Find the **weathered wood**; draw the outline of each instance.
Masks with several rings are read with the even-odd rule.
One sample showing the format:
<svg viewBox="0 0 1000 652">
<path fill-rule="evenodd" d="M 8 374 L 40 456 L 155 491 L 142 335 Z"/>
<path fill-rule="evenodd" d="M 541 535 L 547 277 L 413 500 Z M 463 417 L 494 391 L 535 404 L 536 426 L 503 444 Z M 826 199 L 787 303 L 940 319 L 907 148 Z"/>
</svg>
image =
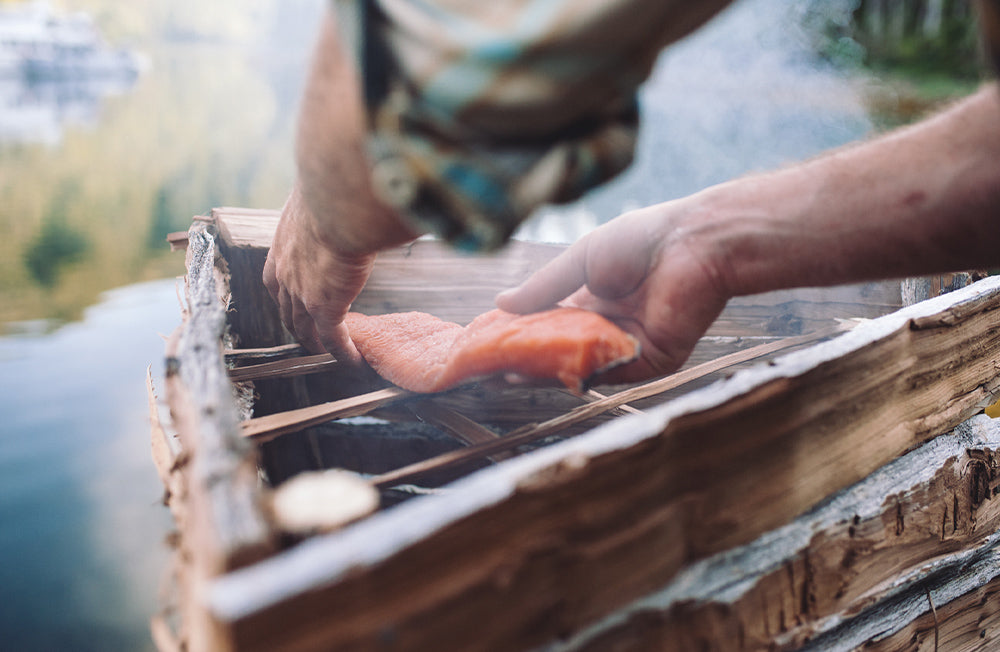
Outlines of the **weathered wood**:
<svg viewBox="0 0 1000 652">
<path fill-rule="evenodd" d="M 240 349 L 224 349 L 224 358 L 227 363 L 237 364 L 244 362 L 252 363 L 262 361 L 279 359 L 303 355 L 307 353 L 305 348 L 296 343 L 275 346 L 271 347 L 264 347 Z"/>
<path fill-rule="evenodd" d="M 166 394 L 172 420 L 182 446 L 177 495 L 172 500 L 183 501 L 183 512 L 179 520 L 180 554 L 187 563 L 179 580 L 184 608 L 185 638 L 194 649 L 224 649 L 228 643 L 226 634 L 198 605 L 198 592 L 211 578 L 265 558 L 275 551 L 272 529 L 260 508 L 255 450 L 240 437 L 233 389 L 225 375 L 221 351 L 221 340 L 225 324 L 224 310 L 217 291 L 214 242 L 202 224 L 191 227 L 186 292 L 188 310 L 178 336 L 168 341 L 167 354 Z"/>
<path fill-rule="evenodd" d="M 453 435 L 466 444 L 472 445 L 499 440 L 501 435 L 483 426 L 433 399 L 429 399 L 412 403 L 409 408 L 420 420 L 438 427 Z M 503 451 L 485 457 L 490 460 L 496 462 L 514 456 L 511 451 Z"/>
<path fill-rule="evenodd" d="M 561 641 L 572 649 L 800 649 L 847 649 L 862 641 L 881 651 L 937 642 L 975 650 L 976 626 L 993 627 L 997 609 L 977 600 L 996 592 L 995 536 L 998 523 L 996 445 L 959 434 L 933 439 L 997 398 L 1000 351 L 1000 281 L 995 280 L 863 326 L 836 340 L 736 374 L 723 382 L 609 424 L 579 437 L 492 467 L 449 486 L 444 494 L 412 500 L 326 537 L 322 536 L 206 583 L 207 593 L 188 593 L 216 641 L 244 649 L 519 649 Z M 875 290 L 815 300 L 769 295 L 732 306 L 705 343 L 740 347 L 802 332 L 837 317 L 877 314 L 892 302 Z M 452 422 L 454 400 L 483 400 L 491 395 L 480 388 L 433 398 Z M 881 478 L 881 484 L 827 498 L 847 484 Z M 486 274 L 474 300 L 493 299 Z M 788 525 L 788 521 L 826 497 L 829 501 Z M 278 425 L 296 430 L 317 416 Z M 865 476 L 910 449 L 915 449 L 863 481 Z M 405 276 L 405 256 L 395 274 Z"/>
<path fill-rule="evenodd" d="M 187 230 L 182 232 L 173 232 L 168 234 L 166 239 L 170 246 L 170 251 L 178 251 L 186 249 L 189 243 Z"/>
<path fill-rule="evenodd" d="M 225 322 L 224 311 L 215 290 L 214 248 L 211 236 L 196 226 L 191 230 L 191 241 L 198 244 L 189 248 L 187 295 L 190 312 L 178 339 L 176 352 L 168 357 L 167 376 L 168 402 L 184 451 L 191 459 L 187 491 L 196 513 L 199 554 L 210 573 L 223 572 L 260 558 L 273 549 L 269 527 L 256 502 L 257 472 L 255 450 L 240 437 L 232 387 L 223 371 L 220 340 Z"/>
<path fill-rule="evenodd" d="M 345 399 L 250 419 L 242 423 L 242 433 L 244 437 L 255 439 L 258 443 L 276 438 L 283 434 L 293 432 L 334 419 L 365 415 L 375 408 L 414 395 L 404 390 L 393 387 Z"/>
<path fill-rule="evenodd" d="M 965 608 L 948 615 L 952 599 L 996 581 L 1000 566 L 975 580 L 966 576 L 976 560 L 999 558 L 1000 493 L 1000 423 L 981 416 L 890 463 L 812 511 L 748 544 L 710 557 L 687 568 L 666 587 L 633 603 L 549 652 L 592 652 L 623 649 L 733 651 L 853 649 L 867 641 L 866 650 L 912 649 L 911 630 L 920 629 L 919 639 L 926 641 L 933 628 L 913 620 L 933 616 L 925 596 L 929 591 L 935 598 L 939 628 Z M 1000 639 L 1000 631 L 994 631 L 989 640 Z M 1000 613 L 1000 603 L 990 613 Z"/>
<path fill-rule="evenodd" d="M 147 366 L 146 384 L 149 416 L 151 431 L 151 449 L 153 462 L 164 488 L 168 491 L 173 483 L 171 476 L 179 453 L 176 442 L 168 435 L 162 424 L 159 413 L 158 401 L 153 384 L 151 368 Z"/>
<path fill-rule="evenodd" d="M 449 649 L 521 649 L 562 637 L 667 584 L 684 565 L 745 543 L 787 522 L 827 496 L 858 481 L 902 453 L 954 427 L 993 400 L 1000 387 L 995 360 L 1000 359 L 1000 280 L 995 278 L 868 323 L 832 341 L 794 353 L 638 415 L 618 419 L 587 434 L 489 468 L 452 485 L 451 493 L 415 500 L 214 582 L 208 602 L 214 616 L 231 626 L 235 642 L 247 649 L 341 649 L 391 646 L 394 650 Z"/>
<path fill-rule="evenodd" d="M 223 261 L 220 265 L 228 283 L 227 318 L 233 338 L 232 346 L 253 349 L 295 344 L 294 338 L 282 327 L 277 308 L 262 282 L 262 272 L 268 250 L 254 245 L 252 236 L 262 229 L 268 231 L 272 238 L 278 215 L 277 211 L 217 208 L 212 210 L 211 219 L 218 231 L 217 247 Z M 257 415 L 269 414 L 287 407 L 301 407 L 309 404 L 308 392 L 301 381 L 290 383 L 259 385 L 255 411 Z M 228 227 L 234 222 L 241 226 L 235 232 Z M 233 268 L 239 273 L 228 273 Z"/>
<path fill-rule="evenodd" d="M 228 376 L 232 382 L 243 382 L 268 378 L 286 378 L 332 370 L 338 364 L 331 354 L 318 354 L 273 361 L 229 369 Z"/>
<path fill-rule="evenodd" d="M 439 241 L 421 239 L 409 245 L 382 252 L 361 296 L 354 302 L 352 309 L 367 314 L 376 314 L 417 310 L 433 314 L 444 320 L 465 324 L 483 312 L 492 308 L 496 293 L 521 282 L 543 263 L 560 251 L 563 247 L 533 243 L 516 242 L 496 254 L 479 256 L 463 255 Z M 212 212 L 218 225 L 227 260 L 239 272 L 232 275 L 250 278 L 262 288 L 259 279 L 278 219 L 278 213 L 243 209 L 217 209 Z M 229 256 L 229 247 L 242 253 L 235 263 Z M 254 303 L 247 303 L 254 310 L 258 309 Z"/>
<path fill-rule="evenodd" d="M 264 229 L 271 239 L 279 216 L 278 211 L 245 209 L 215 208 L 209 218 L 218 232 L 218 248 L 223 260 L 220 266 L 229 284 L 227 317 L 233 339 L 229 346 L 253 349 L 268 348 L 294 344 L 294 339 L 281 324 L 277 307 L 262 282 L 262 272 L 268 250 L 255 245 L 252 240 L 257 230 Z M 315 448 L 308 435 L 264 442 L 262 446 L 263 470 L 270 481 L 276 483 L 303 469 L 316 469 Z M 306 407 L 315 402 L 311 395 L 310 384 L 304 376 L 288 379 L 260 379 L 253 382 L 254 415 L 258 417 L 274 414 L 288 409 Z M 343 397 L 343 392 L 324 399 Z M 239 224 L 238 228 L 231 230 L 230 224 Z"/>
</svg>

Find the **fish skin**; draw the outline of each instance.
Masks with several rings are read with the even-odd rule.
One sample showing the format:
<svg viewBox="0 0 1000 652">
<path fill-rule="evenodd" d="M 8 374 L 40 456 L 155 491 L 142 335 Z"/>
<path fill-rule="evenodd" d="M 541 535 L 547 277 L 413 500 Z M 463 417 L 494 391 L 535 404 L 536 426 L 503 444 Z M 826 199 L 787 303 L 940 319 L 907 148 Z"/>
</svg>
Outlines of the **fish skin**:
<svg viewBox="0 0 1000 652">
<path fill-rule="evenodd" d="M 367 316 L 359 313 L 348 313 L 345 322 L 356 347 L 368 364 L 382 377 L 407 390 L 424 393 L 439 392 L 486 377 L 510 374 L 533 379 L 557 379 L 573 391 L 580 391 L 595 374 L 636 359 L 639 354 L 639 341 L 600 314 L 577 308 L 562 307 L 523 316 L 494 309 L 482 314 L 465 327 L 441 320 L 426 313 L 414 312 Z"/>
</svg>

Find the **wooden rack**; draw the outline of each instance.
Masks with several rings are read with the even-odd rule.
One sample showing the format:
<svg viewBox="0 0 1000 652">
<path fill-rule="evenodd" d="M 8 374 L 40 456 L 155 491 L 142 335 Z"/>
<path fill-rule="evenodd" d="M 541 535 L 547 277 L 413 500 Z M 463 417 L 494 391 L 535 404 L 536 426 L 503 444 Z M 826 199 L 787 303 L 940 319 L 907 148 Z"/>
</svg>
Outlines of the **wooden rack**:
<svg viewBox="0 0 1000 652">
<path fill-rule="evenodd" d="M 774 293 L 732 301 L 679 373 L 636 386 L 606 387 L 580 397 L 555 388 L 476 385 L 437 395 L 415 395 L 345 367 L 327 355 L 306 355 L 285 333 L 259 277 L 278 215 L 267 211 L 219 209 L 196 222 L 186 237 L 188 264 L 185 322 L 168 344 L 166 393 L 173 423 L 154 427 L 154 454 L 179 530 L 176 624 L 159 617 L 154 628 L 160 645 L 203 649 L 574 650 L 637 649 L 724 650 L 905 649 L 909 640 L 969 651 L 999 638 L 1000 600 L 984 600 L 1000 587 L 995 503 L 1000 429 L 980 413 L 1000 392 L 1000 282 L 996 278 L 899 310 L 899 283 Z M 499 256 L 468 258 L 425 240 L 382 256 L 354 310 L 372 313 L 419 309 L 462 324 L 490 308 L 496 291 L 515 285 L 559 250 L 550 246 L 516 242 Z M 382 495 L 383 510 L 336 531 L 306 535 L 282 530 L 269 505 L 276 487 L 304 473 L 334 466 L 351 469 Z"/>
</svg>

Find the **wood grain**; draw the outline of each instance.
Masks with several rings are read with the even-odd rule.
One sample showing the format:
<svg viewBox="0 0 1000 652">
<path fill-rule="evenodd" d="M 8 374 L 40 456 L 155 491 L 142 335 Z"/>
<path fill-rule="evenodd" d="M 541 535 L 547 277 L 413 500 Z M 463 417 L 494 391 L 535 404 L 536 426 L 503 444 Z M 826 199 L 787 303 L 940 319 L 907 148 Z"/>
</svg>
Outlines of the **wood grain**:
<svg viewBox="0 0 1000 652">
<path fill-rule="evenodd" d="M 202 229 L 196 227 L 191 230 L 191 246 L 188 250 L 187 300 L 190 312 L 177 341 L 177 351 L 168 358 L 167 397 L 172 417 L 185 453 L 191 460 L 187 485 L 188 498 L 196 512 L 194 529 L 199 538 L 197 555 L 205 561 L 207 573 L 219 573 L 258 559 L 273 549 L 270 529 L 256 502 L 256 452 L 240 436 L 232 388 L 224 373 L 220 340 L 225 322 L 223 307 L 216 293 L 213 239 Z"/>
<path fill-rule="evenodd" d="M 178 434 L 181 450 L 171 467 L 170 502 L 180 536 L 177 556 L 183 560 L 178 580 L 184 623 L 183 638 L 192 649 L 224 649 L 227 636 L 219 625 L 200 605 L 200 590 L 211 578 L 264 559 L 275 551 L 275 539 L 271 526 L 261 510 L 255 450 L 240 437 L 234 394 L 223 367 L 221 342 L 226 320 L 216 281 L 214 241 L 203 223 L 191 228 L 187 259 L 186 295 L 188 309 L 178 335 L 168 340 L 165 387 L 172 423 Z"/>
<path fill-rule="evenodd" d="M 287 378 L 332 370 L 338 364 L 331 354 L 316 354 L 266 362 L 228 369 L 228 376 L 232 382 L 243 382 L 271 378 Z"/>
<path fill-rule="evenodd" d="M 605 622 L 550 652 L 591 652 L 620 649 L 692 650 L 745 652 L 762 650 L 850 649 L 867 642 L 866 650 L 911 649 L 912 637 L 927 643 L 933 631 L 933 614 L 925 595 L 935 595 L 938 627 L 947 632 L 965 608 L 954 610 L 953 600 L 972 591 L 981 595 L 1000 573 L 1000 568 L 975 579 L 969 575 L 972 564 L 998 556 L 1000 461 L 1000 424 L 980 416 L 889 464 L 807 514 L 745 546 L 734 548 L 692 565 L 661 590 L 634 603 Z M 980 630 L 967 637 L 981 646 Z M 987 641 L 997 641 L 1000 631 L 992 631 Z M 949 639 L 939 648 L 953 649 Z M 988 612 L 995 617 L 1000 605 Z"/>
<path fill-rule="evenodd" d="M 273 439 L 287 433 L 294 432 L 335 419 L 363 415 L 382 405 L 412 396 L 410 392 L 397 388 L 387 388 L 359 396 L 255 418 L 242 422 L 242 433 L 244 437 L 253 439 L 259 443 Z"/>
</svg>

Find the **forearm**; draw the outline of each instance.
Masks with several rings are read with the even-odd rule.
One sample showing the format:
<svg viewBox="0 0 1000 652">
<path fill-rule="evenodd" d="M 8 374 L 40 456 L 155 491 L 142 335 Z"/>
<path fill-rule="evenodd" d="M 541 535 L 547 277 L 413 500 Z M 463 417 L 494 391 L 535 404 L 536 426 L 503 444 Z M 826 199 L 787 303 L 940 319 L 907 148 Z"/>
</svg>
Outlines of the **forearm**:
<svg viewBox="0 0 1000 652">
<path fill-rule="evenodd" d="M 370 181 L 370 165 L 364 146 L 366 127 L 357 71 L 354 64 L 340 43 L 332 17 L 329 13 L 324 20 L 303 97 L 296 148 L 299 178 L 293 193 L 299 193 L 311 215 L 315 235 L 330 246 L 351 254 L 373 253 L 384 248 L 404 243 L 419 235 L 401 221 L 394 211 L 376 198 Z"/>
<path fill-rule="evenodd" d="M 711 272 L 728 295 L 740 295 L 799 285 L 827 285 L 967 269 L 1000 266 L 1000 249 L 995 242 L 1000 228 L 1000 94 L 993 84 L 936 117 L 869 142 L 839 150 L 803 164 L 760 176 L 743 178 L 706 190 L 697 197 L 696 216 L 677 234 L 696 248 L 703 247 Z"/>
</svg>

